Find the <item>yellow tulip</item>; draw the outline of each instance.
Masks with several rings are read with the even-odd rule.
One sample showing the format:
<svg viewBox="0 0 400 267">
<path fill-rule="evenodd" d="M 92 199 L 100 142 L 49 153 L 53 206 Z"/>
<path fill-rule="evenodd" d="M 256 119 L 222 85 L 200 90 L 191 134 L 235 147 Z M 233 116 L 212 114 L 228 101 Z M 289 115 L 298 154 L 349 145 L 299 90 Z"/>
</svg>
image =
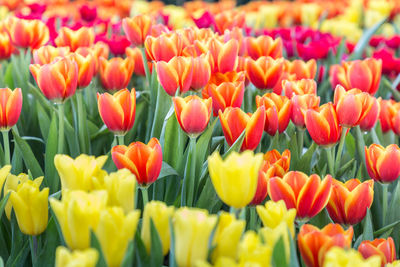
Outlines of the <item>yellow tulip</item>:
<svg viewBox="0 0 400 267">
<path fill-rule="evenodd" d="M 255 194 L 258 180 L 258 174 L 263 158 L 263 154 L 255 154 L 251 151 L 246 151 L 240 154 L 232 151 L 224 161 L 221 157 L 218 152 L 214 152 L 208 159 L 208 166 L 211 180 L 218 195 L 225 204 L 238 209 L 243 208 L 251 202 Z"/>
<path fill-rule="evenodd" d="M 13 209 L 14 209 L 19 227 L 22 233 L 29 235 L 38 235 L 45 231 L 47 226 L 48 218 L 48 202 L 49 188 L 44 188 L 41 192 L 39 188 L 40 184 L 31 180 L 29 180 L 24 183 L 19 184 L 16 191 L 12 191 L 10 197 Z M 41 181 L 43 178 L 41 176 Z"/>
<path fill-rule="evenodd" d="M 173 216 L 173 226 L 175 237 L 175 254 L 177 265 L 180 267 L 188 267 L 195 266 L 196 262 L 200 261 L 204 261 L 207 259 L 208 251 L 208 244 L 211 233 L 216 223 L 217 219 L 215 215 L 209 215 L 206 210 L 191 208 L 179 208 Z"/>
<path fill-rule="evenodd" d="M 325 255 L 323 267 L 381 267 L 381 261 L 380 257 L 376 255 L 368 258 L 369 259 L 364 259 L 360 253 L 354 249 L 350 249 L 346 250 L 342 248 L 336 247 L 332 247 Z"/>
<path fill-rule="evenodd" d="M 283 222 L 285 222 L 290 231 L 292 236 L 294 237 L 295 233 L 294 221 L 296 216 L 296 209 L 287 209 L 284 201 L 282 200 L 275 202 L 271 200 L 265 203 L 265 206 L 260 205 L 256 207 L 257 212 L 264 226 L 273 229 L 279 226 Z"/>
<path fill-rule="evenodd" d="M 397 261 L 394 261 L 391 263 L 386 264 L 386 267 L 400 267 L 400 260 L 395 260 Z"/>
<path fill-rule="evenodd" d="M 17 176 L 9 173 L 4 184 L 4 195 L 5 195 L 12 191 L 16 191 L 19 184 L 24 183 L 29 180 L 29 176 L 24 173 L 22 173 Z M 8 200 L 5 207 L 5 212 L 8 219 L 10 220 L 11 216 L 12 204 L 10 200 Z M 40 187 L 41 182 L 42 184 L 43 177 L 39 177 L 34 180 Z"/>
<path fill-rule="evenodd" d="M 151 218 L 160 238 L 162 246 L 163 255 L 166 255 L 168 253 L 170 246 L 170 234 L 169 223 L 170 219 L 173 214 L 174 210 L 174 206 L 168 207 L 164 202 L 156 201 L 151 201 L 145 206 L 143 216 L 142 224 L 141 237 L 145 245 L 148 252 L 150 252 L 151 248 L 151 231 L 150 220 Z"/>
<path fill-rule="evenodd" d="M 290 255 L 290 238 L 288 232 L 288 228 L 286 222 L 281 222 L 279 225 L 274 228 L 264 227 L 259 230 L 259 234 L 263 237 L 264 242 L 270 246 L 272 248 L 274 248 L 276 244 L 279 240 L 281 238 L 283 239 L 287 261 L 289 261 Z"/>
<path fill-rule="evenodd" d="M 213 243 L 215 247 L 212 254 L 212 258 L 213 262 L 222 257 L 227 257 L 233 259 L 237 259 L 237 253 L 239 242 L 243 233 L 245 226 L 245 221 L 241 220 L 237 220 L 234 215 L 224 212 L 222 212 L 219 217 L 218 224 L 215 233 Z"/>
<path fill-rule="evenodd" d="M 50 200 L 50 204 L 57 218 L 57 220 L 61 228 L 64 239 L 69 248 L 74 249 L 87 249 L 90 245 L 90 229 L 95 229 L 98 223 L 101 210 L 105 208 L 107 201 L 107 192 L 103 190 L 88 193 L 83 191 L 64 191 L 63 196 L 61 201 L 51 198 Z"/>
<path fill-rule="evenodd" d="M 255 232 L 250 230 L 246 232 L 239 246 L 239 262 L 241 266 L 246 266 L 251 263 L 251 266 L 267 267 L 271 266 L 270 261 L 271 263 L 272 248 L 267 244 L 263 244 L 258 236 Z"/>
<path fill-rule="evenodd" d="M 123 209 L 119 207 L 110 207 L 101 211 L 98 226 L 96 227 L 95 234 L 99 241 L 108 266 L 112 267 L 116 266 L 120 266 L 125 255 L 130 240 L 133 240 L 136 230 L 138 221 L 140 216 L 140 211 L 132 211 L 125 215 Z"/>
<path fill-rule="evenodd" d="M 11 168 L 11 165 L 6 165 L 0 169 L 0 196 L 3 188 L 3 186 L 5 181 L 10 172 Z M 7 194 L 2 195 L 4 196 Z"/>
<path fill-rule="evenodd" d="M 231 258 L 227 257 L 219 257 L 213 265 L 205 261 L 201 261 L 197 262 L 195 266 L 198 267 L 225 267 L 227 266 L 232 267 L 236 267 L 240 265 L 236 262 L 236 261 Z M 245 265 L 248 266 L 250 267 L 250 265 Z"/>
<path fill-rule="evenodd" d="M 92 248 L 87 249 L 79 251 L 80 250 L 71 251 L 64 247 L 60 246 L 56 248 L 56 256 L 55 267 L 95 267 L 99 256 L 98 251 Z"/>
<path fill-rule="evenodd" d="M 56 155 L 54 159 L 54 163 L 60 177 L 62 190 L 77 190 L 90 191 L 102 188 L 104 177 L 108 174 L 103 170 L 101 169 L 107 160 L 107 156 L 101 156 L 96 158 L 93 156 L 89 156 L 84 154 L 80 154 L 76 159 L 72 159 L 72 158 L 66 155 Z"/>
<path fill-rule="evenodd" d="M 301 19 L 302 25 L 309 26 L 311 26 L 318 22 L 320 16 L 322 11 L 322 9 L 320 5 L 313 3 L 308 3 L 310 4 L 305 4 L 301 5 Z"/>
<path fill-rule="evenodd" d="M 122 169 L 110 174 L 104 178 L 104 186 L 108 193 L 108 206 L 118 206 L 122 207 L 125 213 L 131 212 L 134 208 L 135 191 L 136 185 L 136 180 L 135 176 L 128 169 Z"/>
</svg>

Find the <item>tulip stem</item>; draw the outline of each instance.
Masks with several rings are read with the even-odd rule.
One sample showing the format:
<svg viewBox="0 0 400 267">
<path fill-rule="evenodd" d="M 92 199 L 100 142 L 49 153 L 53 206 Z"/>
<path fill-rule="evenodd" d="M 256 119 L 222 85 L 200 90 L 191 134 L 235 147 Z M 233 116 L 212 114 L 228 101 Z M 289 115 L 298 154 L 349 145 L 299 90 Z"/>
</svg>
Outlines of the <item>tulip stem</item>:
<svg viewBox="0 0 400 267">
<path fill-rule="evenodd" d="M 58 154 L 62 154 L 64 150 L 64 104 L 62 103 L 58 105 L 58 110 L 59 124 L 58 145 Z"/>
<path fill-rule="evenodd" d="M 345 141 L 345 137 L 347 132 L 347 128 L 346 127 L 342 127 L 342 130 L 340 140 L 336 157 L 335 166 L 334 168 L 336 172 L 339 169 L 342 155 L 344 145 Z"/>
<path fill-rule="evenodd" d="M 334 177 L 335 176 L 334 167 L 334 160 L 332 154 L 332 147 L 327 147 L 329 148 L 325 148 L 327 156 L 327 160 L 329 173 L 330 174 Z"/>
<path fill-rule="evenodd" d="M 83 100 L 83 90 L 76 92 L 78 115 L 77 113 L 78 121 L 79 142 L 80 146 L 80 152 L 85 154 L 89 153 L 88 148 L 88 140 L 87 131 L 86 118 L 84 117 Z"/>
<path fill-rule="evenodd" d="M 9 135 L 8 137 L 9 131 L 7 130 L 3 131 L 2 131 L 4 147 L 5 159 L 5 164 L 8 165 L 10 164 L 10 150 L 9 139 Z"/>
<path fill-rule="evenodd" d="M 382 183 L 382 200 L 383 220 L 382 225 L 384 226 L 386 223 L 386 219 L 388 203 L 388 186 L 390 185 Z"/>
<path fill-rule="evenodd" d="M 140 48 L 141 54 L 143 62 L 144 69 L 145 71 L 146 78 L 148 85 L 149 90 L 151 87 L 151 79 L 150 72 L 148 64 L 148 61 L 146 55 L 145 47 L 143 46 L 141 47 Z"/>
<path fill-rule="evenodd" d="M 145 207 L 149 200 L 148 199 L 148 187 L 140 187 L 142 195 L 143 204 L 143 208 Z"/>
<path fill-rule="evenodd" d="M 302 155 L 304 143 L 304 135 L 305 129 L 297 128 L 297 137 L 298 149 L 299 159 Z"/>
<path fill-rule="evenodd" d="M 189 148 L 188 156 L 185 169 L 183 185 L 182 186 L 181 200 L 182 206 L 192 206 L 193 204 L 197 185 L 196 184 L 195 178 L 196 158 L 195 159 L 196 153 L 196 137 L 190 137 Z"/>
<path fill-rule="evenodd" d="M 124 145 L 124 136 L 123 135 L 119 135 L 117 136 L 116 136 L 118 141 L 118 145 Z"/>
<path fill-rule="evenodd" d="M 37 241 L 37 237 L 33 235 L 29 236 L 29 241 L 31 253 L 32 266 L 36 266 L 37 249 L 37 245 L 38 245 Z"/>
</svg>

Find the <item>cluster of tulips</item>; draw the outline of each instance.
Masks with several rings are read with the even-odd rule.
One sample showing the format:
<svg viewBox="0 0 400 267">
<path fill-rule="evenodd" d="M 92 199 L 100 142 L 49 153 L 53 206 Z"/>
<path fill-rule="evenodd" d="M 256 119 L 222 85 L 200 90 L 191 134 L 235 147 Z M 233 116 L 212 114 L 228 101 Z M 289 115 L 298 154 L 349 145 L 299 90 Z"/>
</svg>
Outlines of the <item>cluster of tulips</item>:
<svg viewBox="0 0 400 267">
<path fill-rule="evenodd" d="M 351 266 L 400 266 L 397 256 L 400 248 L 400 150 L 398 146 L 400 133 L 400 77 L 396 58 L 400 44 L 395 32 L 400 20 L 400 7 L 395 0 L 288 2 L 252 2 L 236 8 L 233 2 L 206 3 L 196 1 L 179 6 L 166 6 L 160 2 L 120 1 L 49 1 L 27 4 L 19 0 L 6 1 L 0 10 L 0 57 L 0 130 L 3 136 L 0 149 L 0 266 L 176 266 L 181 267 L 236 266 L 306 266 L 310 267 Z"/>
</svg>

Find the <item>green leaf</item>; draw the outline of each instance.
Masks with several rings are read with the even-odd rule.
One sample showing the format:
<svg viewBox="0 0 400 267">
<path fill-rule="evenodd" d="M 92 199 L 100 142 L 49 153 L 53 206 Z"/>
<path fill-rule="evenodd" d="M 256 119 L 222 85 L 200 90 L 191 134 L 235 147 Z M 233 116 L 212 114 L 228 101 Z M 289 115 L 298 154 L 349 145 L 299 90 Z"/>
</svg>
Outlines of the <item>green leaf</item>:
<svg viewBox="0 0 400 267">
<path fill-rule="evenodd" d="M 290 267 L 300 267 L 300 266 L 297 253 L 296 246 L 295 242 L 288 228 L 290 239 L 290 262 L 289 260 Z"/>
<path fill-rule="evenodd" d="M 64 122 L 64 127 L 65 135 L 70 152 L 70 156 L 73 157 L 77 157 L 79 154 L 79 146 L 78 137 L 76 134 L 74 129 L 69 122 L 67 118 L 68 117 L 65 117 Z"/>
<path fill-rule="evenodd" d="M 45 233 L 44 244 L 40 252 L 39 250 L 38 261 L 41 266 L 53 266 L 55 261 L 55 253 L 56 249 L 60 244 L 61 242 L 58 233 L 56 222 L 54 217 L 51 217 L 47 226 Z"/>
<path fill-rule="evenodd" d="M 134 250 L 136 254 L 136 265 L 146 267 L 144 266 L 149 266 L 149 260 L 150 260 L 145 246 L 140 236 L 139 231 L 136 231 L 135 238 L 135 248 Z"/>
<path fill-rule="evenodd" d="M 24 235 L 19 229 L 15 215 L 14 211 L 12 211 L 11 214 L 11 221 L 10 219 L 12 237 L 11 248 L 11 252 L 9 257 L 7 260 L 6 266 L 23 266 L 23 262 L 24 263 L 29 252 L 29 244 L 27 236 Z"/>
<path fill-rule="evenodd" d="M 13 78 L 12 76 L 13 70 L 12 64 L 8 64 L 4 77 L 4 82 L 6 87 L 7 86 L 9 88 L 15 88 Z"/>
<path fill-rule="evenodd" d="M 150 217 L 150 221 L 151 241 L 151 247 L 150 252 L 151 250 L 150 259 L 150 266 L 155 266 L 153 267 L 162 266 L 163 260 L 163 255 L 162 244 L 159 235 L 152 219 Z"/>
<path fill-rule="evenodd" d="M 177 267 L 177 265 L 175 255 L 175 238 L 173 226 L 171 218 L 170 220 L 169 226 L 170 232 L 170 244 L 169 261 L 169 267 Z"/>
<path fill-rule="evenodd" d="M 210 178 L 206 177 L 206 181 L 204 186 L 201 191 L 200 195 L 196 204 L 196 207 L 206 209 L 210 211 L 214 203 L 218 202 L 219 200 L 216 194 L 216 192 Z"/>
<path fill-rule="evenodd" d="M 363 240 L 373 240 L 374 238 L 374 234 L 372 222 L 370 210 L 368 208 L 366 216 L 364 219 L 363 231 L 362 235 Z"/>
<path fill-rule="evenodd" d="M 225 159 L 231 152 L 236 151 L 234 152 L 239 152 L 241 147 L 242 147 L 243 142 L 245 137 L 245 130 L 243 130 L 243 131 L 237 139 L 232 145 L 222 156 L 223 159 Z"/>
<path fill-rule="evenodd" d="M 384 86 L 389 89 L 396 101 L 400 101 L 400 92 L 395 88 L 397 87 L 393 87 L 391 83 L 386 77 L 382 76 L 382 80 L 383 86 Z"/>
<path fill-rule="evenodd" d="M 296 170 L 301 171 L 307 174 L 310 174 L 311 170 L 311 165 L 312 158 L 318 146 L 317 146 L 315 142 L 312 142 L 312 144 L 308 149 L 302 156 L 299 161 L 299 163 L 296 167 Z"/>
<path fill-rule="evenodd" d="M 50 188 L 51 193 L 58 191 L 59 183 L 59 178 L 56 172 L 54 162 L 54 158 L 57 153 L 58 139 L 57 122 L 57 118 L 54 112 L 52 118 L 50 125 L 49 131 L 47 135 L 48 136 L 46 145 L 45 156 L 45 179 L 46 183 Z"/>
<path fill-rule="evenodd" d="M 212 138 L 213 131 L 218 119 L 215 119 L 212 123 L 200 137 L 197 142 L 196 147 L 196 175 L 197 177 L 200 173 L 202 168 L 202 165 L 205 160 L 208 150 L 209 152 L 211 138 Z"/>
<path fill-rule="evenodd" d="M 129 267 L 133 266 L 134 256 L 134 242 L 135 241 L 131 240 L 128 245 L 127 250 L 126 250 L 124 258 L 121 264 L 121 267 Z"/>
<path fill-rule="evenodd" d="M 158 177 L 157 181 L 162 178 L 167 177 L 172 175 L 175 176 L 179 176 L 179 175 L 176 170 L 167 163 L 163 161 L 159 177 Z"/>
<path fill-rule="evenodd" d="M 286 260 L 285 247 L 283 237 L 281 236 L 274 246 L 272 256 L 272 265 L 276 267 L 287 267 L 288 265 L 288 264 Z"/>
<path fill-rule="evenodd" d="M 157 101 L 155 107 L 155 111 L 154 118 L 151 131 L 151 137 L 155 137 L 159 139 L 160 138 L 164 122 L 165 119 L 167 114 L 174 110 L 174 108 L 172 104 L 171 103 L 171 98 L 165 91 L 162 87 L 161 85 L 158 86 Z"/>
<path fill-rule="evenodd" d="M 6 204 L 10 196 L 11 192 L 8 192 L 2 199 L 0 202 L 0 218 L 1 218 L 5 209 Z M 1 191 L 1 187 L 0 189 Z"/>
<path fill-rule="evenodd" d="M 101 247 L 101 245 L 94 232 L 92 230 L 91 232 L 91 247 L 96 249 L 99 253 L 99 258 L 96 266 L 99 267 L 107 267 L 107 264 L 103 253 Z"/>
</svg>

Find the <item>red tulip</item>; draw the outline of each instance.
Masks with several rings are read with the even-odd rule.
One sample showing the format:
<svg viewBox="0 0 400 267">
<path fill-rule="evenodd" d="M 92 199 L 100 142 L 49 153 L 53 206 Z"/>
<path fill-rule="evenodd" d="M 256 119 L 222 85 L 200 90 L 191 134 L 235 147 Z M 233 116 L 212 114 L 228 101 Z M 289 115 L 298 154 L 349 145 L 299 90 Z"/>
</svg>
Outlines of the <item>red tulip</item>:
<svg viewBox="0 0 400 267">
<path fill-rule="evenodd" d="M 250 81 L 256 88 L 261 89 L 270 89 L 274 88 L 277 83 L 281 81 L 281 79 L 283 68 L 283 59 L 279 59 L 275 60 L 270 57 L 259 57 L 256 61 L 249 58 L 246 65 L 247 76 Z"/>
<path fill-rule="evenodd" d="M 240 108 L 241 107 L 244 95 L 244 82 L 235 82 L 237 83 L 229 82 L 224 82 L 219 85 L 210 84 L 207 89 L 209 94 L 213 100 L 213 108 L 214 116 L 217 116 L 220 109 L 222 112 L 228 107 L 236 107 Z"/>
<path fill-rule="evenodd" d="M 382 263 L 381 267 L 384 267 L 386 264 L 391 263 L 396 260 L 396 251 L 395 244 L 392 238 L 393 237 L 388 237 L 387 239 L 379 238 L 372 241 L 366 240 L 362 241 L 358 248 L 358 250 L 366 260 L 369 257 L 377 255 L 381 257 Z"/>
<path fill-rule="evenodd" d="M 134 68 L 134 62 L 129 58 L 124 59 L 119 57 L 115 57 L 108 60 L 104 58 L 100 58 L 100 76 L 101 82 L 104 88 L 111 91 L 116 90 L 122 89 L 127 87 L 130 81 Z"/>
<path fill-rule="evenodd" d="M 319 106 L 320 101 L 320 97 L 313 94 L 307 94 L 303 95 L 294 95 L 291 100 L 292 104 L 292 111 L 290 117 L 294 125 L 295 125 L 300 128 L 304 129 L 306 125 L 305 124 L 305 119 L 307 110 L 312 109 L 317 109 Z"/>
<path fill-rule="evenodd" d="M 13 92 L 10 88 L 0 88 L 0 131 L 6 131 L 16 124 L 20 116 L 21 111 L 22 107 L 22 93 L 20 88 L 16 88 Z"/>
<path fill-rule="evenodd" d="M 376 144 L 372 144 L 369 148 L 365 147 L 365 151 L 366 165 L 369 176 L 373 179 L 378 182 L 385 183 L 390 183 L 394 181 L 399 177 L 400 173 L 400 148 L 396 144 L 392 144 L 384 148 L 383 146 Z"/>
<path fill-rule="evenodd" d="M 93 28 L 83 27 L 77 30 L 73 30 L 69 28 L 65 27 L 64 27 L 60 29 L 59 34 L 55 40 L 54 39 L 55 44 L 59 47 L 63 47 L 66 46 L 70 47 L 71 51 L 75 51 L 80 47 L 89 47 L 93 45 L 95 37 Z"/>
</svg>

